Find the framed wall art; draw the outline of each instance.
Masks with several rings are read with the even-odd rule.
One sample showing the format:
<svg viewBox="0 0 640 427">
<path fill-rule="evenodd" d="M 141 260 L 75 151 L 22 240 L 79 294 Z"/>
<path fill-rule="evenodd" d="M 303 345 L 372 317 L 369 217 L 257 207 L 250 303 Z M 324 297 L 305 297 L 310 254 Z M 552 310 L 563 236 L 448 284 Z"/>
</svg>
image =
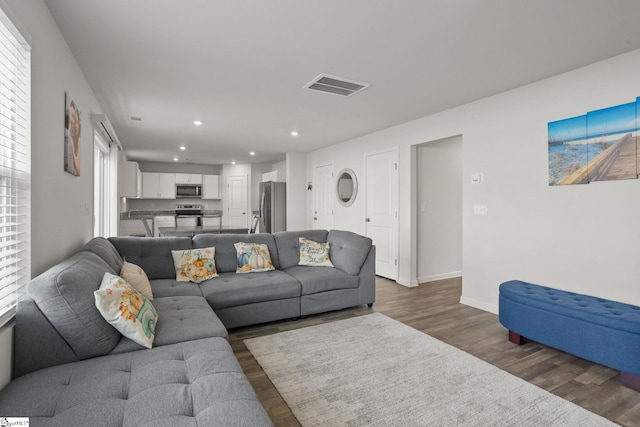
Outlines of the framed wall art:
<svg viewBox="0 0 640 427">
<path fill-rule="evenodd" d="M 80 176 L 80 152 L 81 122 L 80 111 L 77 104 L 67 92 L 65 92 L 65 106 L 64 149 L 64 170 L 67 172 L 76 176 Z"/>
</svg>

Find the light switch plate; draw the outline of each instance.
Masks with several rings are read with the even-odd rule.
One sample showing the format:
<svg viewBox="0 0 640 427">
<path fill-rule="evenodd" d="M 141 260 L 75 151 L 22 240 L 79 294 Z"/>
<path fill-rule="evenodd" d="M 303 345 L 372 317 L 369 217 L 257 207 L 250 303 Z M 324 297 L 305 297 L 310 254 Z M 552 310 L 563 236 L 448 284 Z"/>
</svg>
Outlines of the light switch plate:
<svg viewBox="0 0 640 427">
<path fill-rule="evenodd" d="M 471 183 L 474 185 L 482 184 L 483 182 L 483 174 L 481 173 L 475 173 L 471 175 Z"/>
</svg>

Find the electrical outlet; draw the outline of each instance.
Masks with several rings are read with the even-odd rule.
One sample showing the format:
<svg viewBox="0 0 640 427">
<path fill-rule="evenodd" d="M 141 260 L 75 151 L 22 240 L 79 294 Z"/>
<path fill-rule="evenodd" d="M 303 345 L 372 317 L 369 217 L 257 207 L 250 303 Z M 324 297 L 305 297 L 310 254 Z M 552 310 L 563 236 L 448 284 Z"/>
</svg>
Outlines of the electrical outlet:
<svg viewBox="0 0 640 427">
<path fill-rule="evenodd" d="M 486 204 L 475 204 L 473 207 L 473 214 L 476 215 L 488 215 L 488 208 Z"/>
</svg>

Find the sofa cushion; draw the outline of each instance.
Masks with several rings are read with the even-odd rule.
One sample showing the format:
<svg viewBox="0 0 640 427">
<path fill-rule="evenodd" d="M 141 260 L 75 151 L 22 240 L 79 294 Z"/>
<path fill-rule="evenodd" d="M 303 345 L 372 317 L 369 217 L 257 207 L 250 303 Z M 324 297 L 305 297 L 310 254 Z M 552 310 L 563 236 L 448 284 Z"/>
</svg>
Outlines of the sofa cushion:
<svg viewBox="0 0 640 427">
<path fill-rule="evenodd" d="M 191 238 L 187 237 L 168 237 L 156 238 L 134 237 L 112 237 L 108 239 L 114 246 L 124 259 L 141 267 L 146 273 L 149 279 L 167 279 L 176 277 L 171 250 L 191 249 Z"/>
<path fill-rule="evenodd" d="M 334 268 L 307 266 L 295 266 L 284 270 L 288 274 L 294 277 L 301 283 L 302 295 L 306 295 L 339 289 L 346 289 L 357 288 L 359 284 L 359 277 L 349 275 L 338 269 Z"/>
<path fill-rule="evenodd" d="M 234 243 L 236 249 L 237 257 L 237 264 L 236 273 L 243 273 L 262 272 L 272 270 L 274 270 L 274 268 L 268 248 L 266 244 L 262 244 L 241 242 Z"/>
<path fill-rule="evenodd" d="M 275 270 L 254 274 L 222 273 L 216 278 L 200 283 L 202 293 L 214 310 L 241 305 L 295 297 L 300 297 L 301 285 L 295 278 L 279 270 Z"/>
<path fill-rule="evenodd" d="M 102 237 L 97 237 L 92 239 L 83 246 L 82 250 L 93 252 L 105 261 L 111 268 L 111 270 L 117 274 L 121 271 L 124 260 L 117 250 L 110 241 Z"/>
<path fill-rule="evenodd" d="M 326 243 L 316 242 L 312 240 L 300 237 L 299 239 L 300 251 L 300 258 L 299 265 L 307 266 L 330 267 L 334 267 L 330 259 L 330 244 Z"/>
<path fill-rule="evenodd" d="M 202 296 L 181 296 L 179 297 L 168 297 L 156 298 L 153 303 L 158 315 L 158 321 L 156 325 L 154 347 L 174 344 L 204 338 L 217 337 L 228 338 L 227 330 L 207 302 Z M 111 354 L 144 349 L 140 345 L 127 338 L 123 337 Z"/>
<path fill-rule="evenodd" d="M 76 254 L 56 265 L 32 280 L 27 286 L 27 291 L 42 312 L 70 346 L 79 359 L 83 359 L 106 354 L 114 348 L 120 340 L 121 334 L 106 321 L 95 306 L 94 293 L 100 286 L 105 272 L 116 274 L 104 260 L 92 252 L 84 251 Z"/>
<path fill-rule="evenodd" d="M 181 282 L 190 282 L 199 283 L 210 278 L 217 277 L 217 273 L 215 265 L 215 247 L 201 248 L 182 250 L 171 250 L 173 259 L 176 277 L 176 281 Z"/>
<path fill-rule="evenodd" d="M 125 261 L 119 275 L 138 291 L 151 301 L 153 299 L 152 289 L 148 277 L 142 268 L 132 263 Z"/>
<path fill-rule="evenodd" d="M 274 233 L 274 237 L 278 251 L 279 263 L 281 269 L 285 269 L 294 266 L 298 265 L 300 258 L 299 238 L 301 237 L 312 240 L 316 242 L 326 242 L 327 240 L 328 230 L 307 230 L 305 231 L 286 231 Z"/>
<path fill-rule="evenodd" d="M 238 363 L 228 342 L 223 338 L 210 338 L 121 354 L 95 358 L 57 366 L 25 375 L 13 381 L 0 392 L 0 406 L 3 416 L 29 417 L 31 425 L 131 426 L 230 426 L 235 425 L 258 426 L 272 426 L 270 420 Z"/>
<path fill-rule="evenodd" d="M 259 233 L 257 234 L 199 234 L 193 237 L 193 248 L 216 247 L 216 266 L 218 273 L 235 272 L 237 267 L 237 254 L 234 244 L 240 242 L 267 244 L 273 265 L 276 269 L 280 268 L 277 249 L 273 235 L 265 233 Z"/>
<path fill-rule="evenodd" d="M 158 318 L 157 313 L 152 303 L 132 286 L 122 278 L 107 272 L 104 276 L 100 289 L 94 292 L 96 306 L 104 318 L 123 335 L 147 348 L 151 348 L 155 335 L 155 326 Z"/>
<path fill-rule="evenodd" d="M 358 275 L 363 264 L 372 246 L 372 239 L 347 231 L 332 230 L 328 232 L 327 241 L 331 246 L 331 259 L 334 266 L 351 275 Z"/>
<path fill-rule="evenodd" d="M 150 281 L 153 292 L 155 298 L 174 296 L 202 296 L 202 292 L 198 284 L 191 282 L 177 282 L 174 277 L 171 279 L 155 279 Z"/>
</svg>

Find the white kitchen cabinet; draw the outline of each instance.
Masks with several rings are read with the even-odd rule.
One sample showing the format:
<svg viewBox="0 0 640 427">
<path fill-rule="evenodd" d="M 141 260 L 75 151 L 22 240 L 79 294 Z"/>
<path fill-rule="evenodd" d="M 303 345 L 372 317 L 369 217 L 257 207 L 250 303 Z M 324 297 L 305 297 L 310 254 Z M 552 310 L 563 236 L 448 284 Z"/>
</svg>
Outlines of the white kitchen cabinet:
<svg viewBox="0 0 640 427">
<path fill-rule="evenodd" d="M 203 186 L 202 193 L 202 199 L 220 199 L 220 175 L 202 175 Z"/>
<path fill-rule="evenodd" d="M 175 176 L 175 184 L 203 184 L 203 178 L 201 174 L 182 174 L 176 173 Z"/>
<path fill-rule="evenodd" d="M 175 174 L 150 172 L 142 172 L 142 198 L 153 199 L 175 199 L 175 188 L 176 180 Z"/>
<path fill-rule="evenodd" d="M 270 182 L 268 181 L 278 182 L 278 172 L 276 169 L 275 171 L 267 172 L 262 174 L 262 182 Z"/>
<path fill-rule="evenodd" d="M 141 198 L 141 173 L 137 162 L 124 161 L 119 163 L 118 167 L 119 173 L 119 197 L 136 198 Z"/>
</svg>

